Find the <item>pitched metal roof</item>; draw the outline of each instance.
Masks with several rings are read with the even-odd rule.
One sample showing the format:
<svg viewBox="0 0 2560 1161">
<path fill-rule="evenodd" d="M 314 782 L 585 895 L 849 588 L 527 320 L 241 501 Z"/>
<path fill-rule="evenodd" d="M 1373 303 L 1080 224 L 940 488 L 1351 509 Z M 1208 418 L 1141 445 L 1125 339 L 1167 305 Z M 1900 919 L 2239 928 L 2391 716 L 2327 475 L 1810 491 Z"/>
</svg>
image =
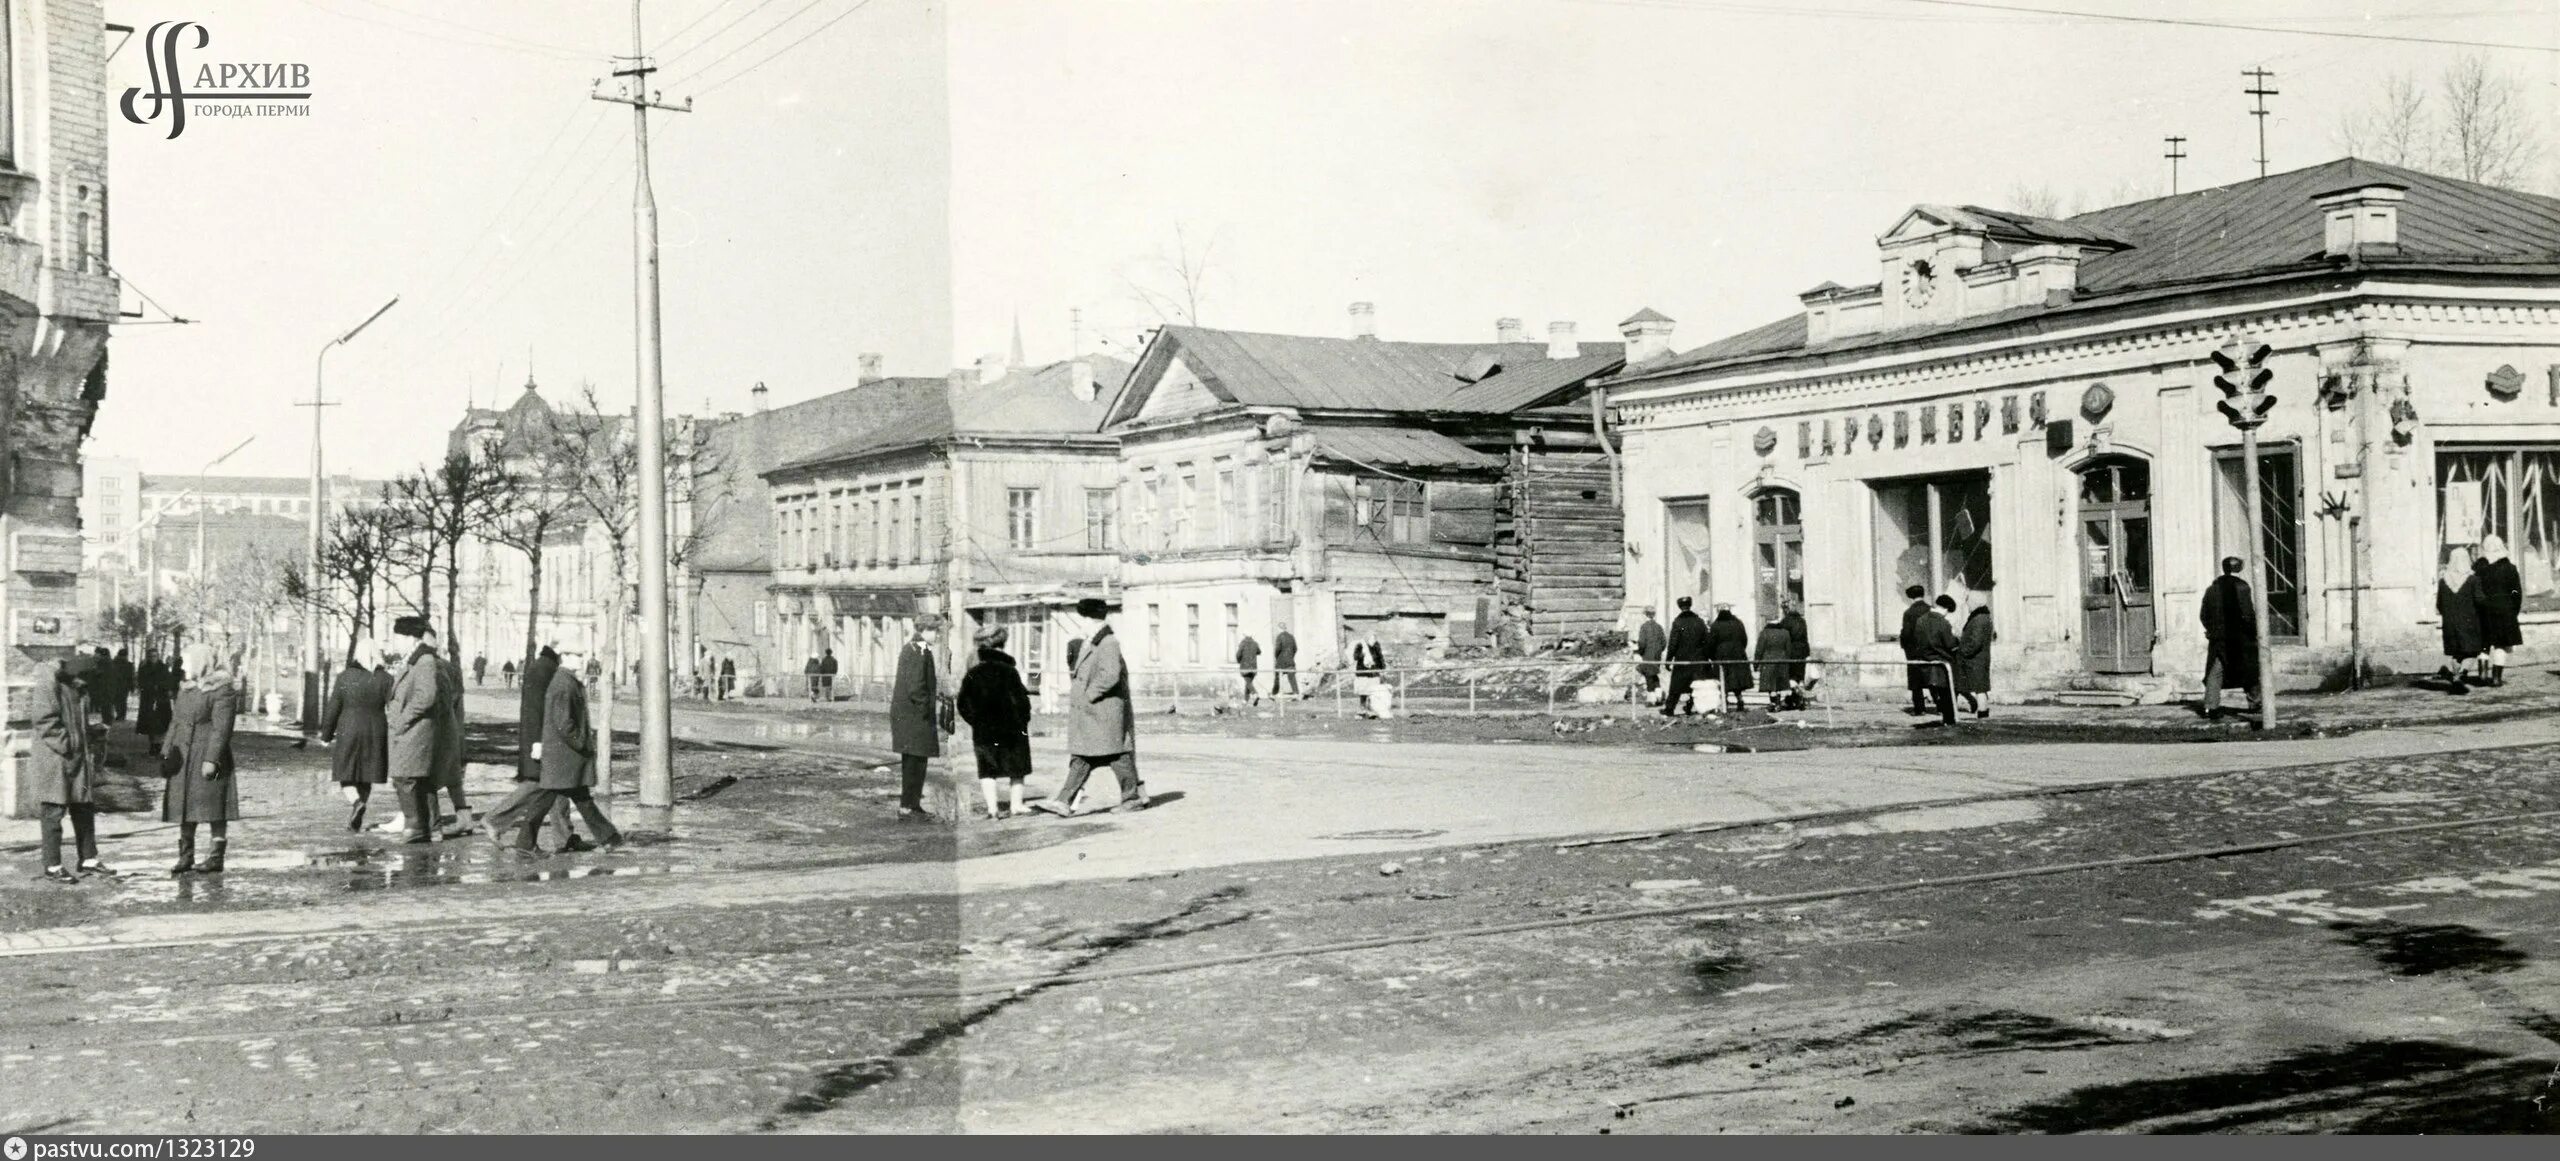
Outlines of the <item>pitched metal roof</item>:
<svg viewBox="0 0 2560 1161">
<path fill-rule="evenodd" d="M 2005 323 L 2029 316 L 2250 278 L 2335 269 L 2340 263 L 2324 255 L 2324 223 L 2313 199 L 2338 190 L 2377 185 L 2403 187 L 2397 253 L 2361 258 L 2366 266 L 2560 265 L 2560 200 L 2351 158 L 2260 179 L 2092 211 L 2059 223 L 1964 206 L 1964 213 L 2012 219 L 2040 230 L 2062 225 L 2124 242 L 2126 248 L 2087 256 L 2078 265 L 2074 298 L 2061 306 L 2032 306 L 1930 327 L 1858 334 L 1821 345 L 1820 350 L 1847 350 Z M 1806 350 L 1806 317 L 1800 313 L 1683 353 L 1642 373 L 1649 376 Z"/>
<path fill-rule="evenodd" d="M 1503 414 L 1539 403 L 1551 395 L 1616 369 L 1623 363 L 1623 343 L 1580 343 L 1574 358 L 1552 360 L 1544 343 L 1430 343 L 1300 336 L 1176 326 L 1158 332 L 1130 383 L 1143 392 L 1177 355 L 1222 402 L 1233 405 L 1449 414 Z M 1470 363 L 1478 355 L 1490 355 L 1492 371 L 1470 381 Z M 1114 419 L 1124 419 L 1143 405 L 1143 398 L 1124 399 Z"/>
<path fill-rule="evenodd" d="M 901 377 L 880 379 L 767 411 L 740 415 L 710 427 L 706 437 L 714 477 L 696 484 L 695 501 L 698 526 L 704 529 L 704 542 L 695 552 L 696 567 L 717 571 L 760 571 L 767 567 L 772 552 L 773 522 L 767 517 L 771 493 L 762 476 L 773 468 L 905 414 L 919 397 L 944 387 L 943 378 Z"/>
<path fill-rule="evenodd" d="M 1020 370 L 980 385 L 939 380 L 940 389 L 920 391 L 899 410 L 850 439 L 781 463 L 774 471 L 801 469 L 927 446 L 948 438 L 975 436 L 1096 436 L 1110 394 L 1127 374 L 1128 363 L 1112 357 L 1096 355 Z M 1072 385 L 1078 361 L 1090 366 L 1096 390 L 1092 399 L 1079 398 Z"/>
<path fill-rule="evenodd" d="M 1446 435 L 1424 429 L 1368 426 L 1344 427 L 1317 425 L 1308 428 L 1316 458 L 1350 466 L 1398 470 L 1497 470 L 1504 462 L 1497 457 L 1472 450 Z"/>
</svg>

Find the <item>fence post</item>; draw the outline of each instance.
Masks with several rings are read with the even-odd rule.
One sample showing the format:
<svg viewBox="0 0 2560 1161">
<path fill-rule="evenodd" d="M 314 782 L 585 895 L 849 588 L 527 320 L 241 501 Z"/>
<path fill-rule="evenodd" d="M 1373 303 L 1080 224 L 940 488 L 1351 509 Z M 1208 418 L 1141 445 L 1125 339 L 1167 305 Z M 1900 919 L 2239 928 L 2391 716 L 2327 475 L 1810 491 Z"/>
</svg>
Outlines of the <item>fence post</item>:
<svg viewBox="0 0 2560 1161">
<path fill-rule="evenodd" d="M 1343 692 L 1343 684 L 1338 680 L 1331 682 L 1335 687 L 1335 694 L 1334 698 L 1337 718 L 1344 717 Z"/>
<path fill-rule="evenodd" d="M 1546 689 L 1547 714 L 1552 717 L 1556 710 L 1556 699 L 1557 685 L 1555 677 L 1555 670 L 1551 667 L 1542 667 Z"/>
<path fill-rule="evenodd" d="M 1470 670 L 1467 683 L 1468 693 L 1468 713 L 1473 716 L 1477 709 L 1476 693 L 1477 687 L 1477 678 L 1474 670 Z"/>
</svg>

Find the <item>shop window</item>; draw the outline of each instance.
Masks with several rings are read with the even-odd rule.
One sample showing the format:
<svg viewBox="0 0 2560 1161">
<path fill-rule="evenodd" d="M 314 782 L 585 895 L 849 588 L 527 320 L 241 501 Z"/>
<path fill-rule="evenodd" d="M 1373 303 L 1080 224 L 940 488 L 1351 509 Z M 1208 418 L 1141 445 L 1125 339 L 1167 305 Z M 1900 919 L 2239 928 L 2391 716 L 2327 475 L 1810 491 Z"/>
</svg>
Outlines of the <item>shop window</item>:
<svg viewBox="0 0 2560 1161">
<path fill-rule="evenodd" d="M 1989 473 L 1975 472 L 1941 477 L 1884 481 L 1873 484 L 1876 552 L 1874 563 L 1876 634 L 1880 640 L 1898 636 L 1908 587 L 1918 585 L 1933 598 L 1941 594 L 1953 597 L 1960 608 L 1970 607 L 1976 595 L 1987 593 L 1994 585 Z"/>
<path fill-rule="evenodd" d="M 2522 579 L 2525 611 L 2560 611 L 2560 448 L 2493 448 L 2438 445 L 2437 454 L 2437 552 L 2439 568 L 2450 559 L 2473 560 L 2481 539 L 2493 535 L 2503 539 Z"/>
<path fill-rule="evenodd" d="M 2303 594 L 2304 531 L 2302 516 L 2302 487 L 2297 449 L 2287 443 L 2260 446 L 2260 489 L 2265 525 L 2261 539 L 2270 639 L 2300 641 L 2303 635 Z M 2244 464 L 2240 449 L 2221 449 L 2216 451 L 2215 570 L 2223 557 L 2247 556 L 2247 515 Z"/>
<path fill-rule="evenodd" d="M 1665 614 L 1683 596 L 1704 600 L 1710 597 L 1712 576 L 1710 546 L 1709 501 L 1701 500 L 1667 501 L 1664 506 L 1665 542 L 1665 590 L 1662 603 Z"/>
</svg>

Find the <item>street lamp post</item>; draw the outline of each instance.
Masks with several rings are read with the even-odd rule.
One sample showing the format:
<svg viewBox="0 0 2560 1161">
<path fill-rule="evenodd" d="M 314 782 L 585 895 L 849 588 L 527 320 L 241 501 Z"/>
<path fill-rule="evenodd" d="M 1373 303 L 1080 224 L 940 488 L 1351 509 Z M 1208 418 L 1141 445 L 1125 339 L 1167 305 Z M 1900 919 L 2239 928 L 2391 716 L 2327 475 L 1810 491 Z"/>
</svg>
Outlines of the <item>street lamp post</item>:
<svg viewBox="0 0 2560 1161">
<path fill-rule="evenodd" d="M 321 545 L 325 515 L 323 492 L 323 416 L 325 407 L 325 358 L 330 351 L 349 342 L 399 302 L 396 295 L 360 323 L 322 346 L 315 359 L 314 395 L 309 405 L 313 412 L 313 433 L 308 491 L 308 512 L 303 655 L 298 718 L 305 743 L 317 727 L 317 706 L 324 691 L 320 688 L 324 679 L 320 663 L 320 630 Z"/>
</svg>

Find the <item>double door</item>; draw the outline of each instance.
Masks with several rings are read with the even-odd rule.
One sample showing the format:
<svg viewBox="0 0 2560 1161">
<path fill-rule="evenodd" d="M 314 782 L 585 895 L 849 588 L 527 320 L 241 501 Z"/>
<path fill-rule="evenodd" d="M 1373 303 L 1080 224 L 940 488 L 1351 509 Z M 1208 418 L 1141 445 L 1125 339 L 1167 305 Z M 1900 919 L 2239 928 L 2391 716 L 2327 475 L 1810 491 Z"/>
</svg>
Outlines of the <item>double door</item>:
<svg viewBox="0 0 2560 1161">
<path fill-rule="evenodd" d="M 2145 674 L 2152 672 L 2157 623 L 2153 587 L 2150 498 L 2147 464 L 2131 460 L 2110 460 L 2091 465 L 2080 473 L 2079 525 L 2084 665 L 2092 673 Z"/>
</svg>

